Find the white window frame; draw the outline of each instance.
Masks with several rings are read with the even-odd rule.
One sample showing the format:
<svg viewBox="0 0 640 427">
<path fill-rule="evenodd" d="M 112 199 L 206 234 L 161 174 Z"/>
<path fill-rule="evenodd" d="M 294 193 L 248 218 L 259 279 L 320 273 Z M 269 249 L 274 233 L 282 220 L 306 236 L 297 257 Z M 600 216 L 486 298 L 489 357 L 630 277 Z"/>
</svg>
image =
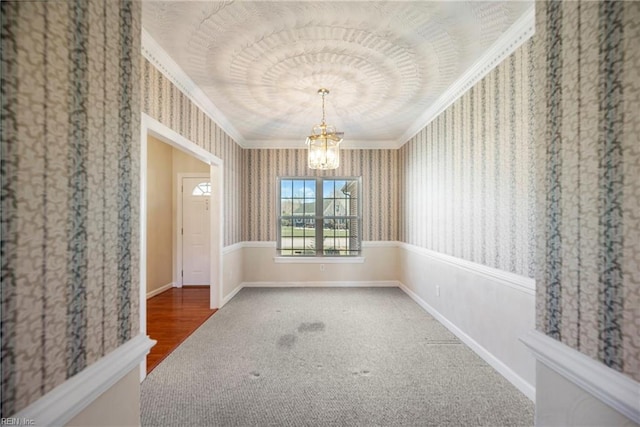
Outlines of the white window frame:
<svg viewBox="0 0 640 427">
<path fill-rule="evenodd" d="M 276 262 L 308 262 L 314 260 L 318 262 L 353 263 L 365 262 L 362 256 L 362 177 L 316 177 L 284 176 L 277 179 L 277 221 L 276 225 L 277 233 L 277 241 L 276 245 L 278 256 L 275 258 Z M 281 242 L 282 244 L 281 227 L 282 216 L 281 204 L 282 196 L 281 198 L 282 181 L 288 181 L 288 180 L 311 181 L 315 181 L 315 216 L 304 216 L 300 218 L 315 220 L 315 254 L 282 254 Z M 324 235 L 323 224 L 326 219 L 356 219 L 358 226 L 357 231 L 358 245 L 359 249 L 349 254 L 342 255 L 338 254 L 325 255 L 323 247 L 324 239 Z M 356 181 L 358 186 L 356 198 L 357 215 L 350 215 L 328 216 L 324 216 L 324 206 L 323 183 L 326 181 Z"/>
</svg>

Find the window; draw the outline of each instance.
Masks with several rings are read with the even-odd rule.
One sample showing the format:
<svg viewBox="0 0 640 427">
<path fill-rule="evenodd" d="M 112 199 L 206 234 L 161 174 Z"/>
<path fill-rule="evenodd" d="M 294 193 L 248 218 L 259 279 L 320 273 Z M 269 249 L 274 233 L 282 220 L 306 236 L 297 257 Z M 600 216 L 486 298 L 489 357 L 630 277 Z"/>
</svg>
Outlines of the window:
<svg viewBox="0 0 640 427">
<path fill-rule="evenodd" d="M 211 194 L 211 186 L 210 182 L 203 182 L 201 183 L 200 183 L 193 189 L 192 194 L 194 196 L 210 196 Z"/>
<path fill-rule="evenodd" d="M 278 250 L 282 256 L 352 256 L 359 255 L 361 246 L 360 233 L 361 218 L 360 213 L 360 178 L 279 178 Z"/>
</svg>

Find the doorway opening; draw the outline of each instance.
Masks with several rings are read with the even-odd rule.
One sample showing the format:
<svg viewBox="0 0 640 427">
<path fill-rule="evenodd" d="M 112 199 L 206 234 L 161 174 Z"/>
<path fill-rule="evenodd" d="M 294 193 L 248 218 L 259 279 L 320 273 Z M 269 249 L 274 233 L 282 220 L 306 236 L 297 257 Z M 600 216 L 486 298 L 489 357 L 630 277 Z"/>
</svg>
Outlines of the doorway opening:
<svg viewBox="0 0 640 427">
<path fill-rule="evenodd" d="M 212 154 L 146 114 L 142 113 L 141 128 L 140 201 L 140 314 L 140 330 L 142 334 L 147 335 L 147 299 L 148 295 L 147 282 L 148 275 L 157 273 L 147 271 L 147 252 L 155 249 L 147 248 L 148 226 L 148 215 L 147 192 L 150 183 L 147 178 L 149 138 L 153 138 L 177 150 L 180 154 L 189 156 L 199 162 L 204 162 L 204 168 L 199 172 L 209 184 L 208 195 L 199 195 L 200 202 L 206 206 L 206 215 L 201 215 L 200 221 L 207 224 L 200 224 L 208 227 L 205 231 L 208 237 L 207 248 L 207 257 L 208 265 L 203 267 L 202 259 L 199 268 L 208 270 L 208 281 L 200 284 L 209 287 L 209 309 L 216 309 L 220 306 L 223 274 L 222 267 L 222 243 L 223 165 L 222 160 Z M 174 254 L 172 263 L 175 267 L 172 271 L 173 280 L 166 289 L 183 282 L 177 275 L 182 273 L 182 264 Z M 140 376 L 141 381 L 146 377 L 146 359 L 141 363 Z"/>
<path fill-rule="evenodd" d="M 209 175 L 194 173 L 177 173 L 177 181 L 179 196 L 176 201 L 177 223 L 177 251 L 178 282 L 179 286 L 188 285 L 202 286 L 210 284 L 209 256 L 210 248 L 210 225 L 208 221 L 210 206 L 211 183 Z"/>
</svg>

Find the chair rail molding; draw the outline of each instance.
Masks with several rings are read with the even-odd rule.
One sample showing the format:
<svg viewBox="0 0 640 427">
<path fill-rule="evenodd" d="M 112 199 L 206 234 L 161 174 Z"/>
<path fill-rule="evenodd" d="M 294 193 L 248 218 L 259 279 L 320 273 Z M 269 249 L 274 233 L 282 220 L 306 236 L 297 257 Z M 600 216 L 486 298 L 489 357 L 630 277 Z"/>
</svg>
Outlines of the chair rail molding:
<svg viewBox="0 0 640 427">
<path fill-rule="evenodd" d="M 88 406 L 97 398 L 120 380 L 127 374 L 138 367 L 156 342 L 145 335 L 140 334 L 130 340 L 57 387 L 13 416 L 13 418 L 34 420 L 35 425 L 63 426 Z"/>
<path fill-rule="evenodd" d="M 490 279 L 511 287 L 520 291 L 531 295 L 535 295 L 535 279 L 491 267 L 470 261 L 410 244 L 402 242 L 398 242 L 399 247 L 418 254 L 427 257 L 458 267 L 486 277 Z"/>
<path fill-rule="evenodd" d="M 532 331 L 520 339 L 533 353 L 538 361 L 568 380 L 640 425 L 640 384 L 629 377 L 608 367 L 600 362 L 586 355 L 581 353 L 558 341 L 549 337 L 538 331 Z"/>
</svg>

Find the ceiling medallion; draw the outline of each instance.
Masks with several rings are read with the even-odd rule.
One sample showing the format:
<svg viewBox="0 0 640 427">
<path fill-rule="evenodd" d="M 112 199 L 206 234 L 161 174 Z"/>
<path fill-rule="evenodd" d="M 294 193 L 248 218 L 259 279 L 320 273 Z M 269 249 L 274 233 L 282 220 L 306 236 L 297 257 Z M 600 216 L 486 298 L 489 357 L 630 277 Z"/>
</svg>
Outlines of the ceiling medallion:
<svg viewBox="0 0 640 427">
<path fill-rule="evenodd" d="M 322 120 L 321 124 L 313 126 L 311 134 L 307 137 L 306 142 L 308 149 L 308 167 L 312 169 L 320 169 L 322 170 L 335 169 L 339 167 L 339 145 L 343 139 L 344 132 L 337 132 L 334 126 L 325 124 L 325 95 L 329 94 L 329 90 L 325 88 L 320 88 L 318 92 L 322 97 Z"/>
</svg>

